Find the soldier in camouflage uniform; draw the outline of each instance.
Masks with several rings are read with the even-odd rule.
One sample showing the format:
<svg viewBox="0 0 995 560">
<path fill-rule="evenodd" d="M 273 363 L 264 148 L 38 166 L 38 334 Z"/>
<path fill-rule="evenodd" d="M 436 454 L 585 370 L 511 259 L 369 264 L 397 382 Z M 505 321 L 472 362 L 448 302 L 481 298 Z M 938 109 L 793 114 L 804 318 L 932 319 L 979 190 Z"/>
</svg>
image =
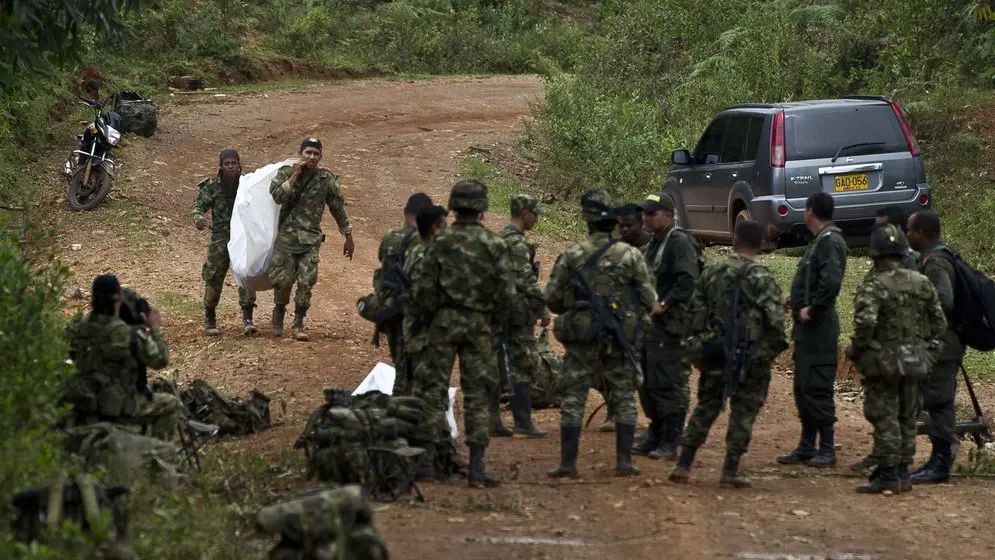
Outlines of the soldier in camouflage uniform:
<svg viewBox="0 0 995 560">
<path fill-rule="evenodd" d="M 391 266 L 399 266 L 403 269 L 406 255 L 411 248 L 419 243 L 419 237 L 415 221 L 418 212 L 424 208 L 432 206 L 432 200 L 427 194 L 418 192 L 410 195 L 404 208 L 404 225 L 389 231 L 383 236 L 377 253 L 381 266 L 374 273 L 373 282 L 375 293 L 382 306 L 389 307 L 394 304 L 393 299 L 399 295 L 395 286 L 384 286 L 384 278 L 390 278 L 394 273 L 384 268 Z M 412 371 L 405 357 L 402 327 L 403 315 L 380 327 L 387 338 L 390 353 L 396 373 L 393 395 L 401 395 L 411 393 Z"/>
<path fill-rule="evenodd" d="M 833 467 L 836 463 L 834 440 L 834 425 L 836 421 L 834 395 L 838 356 L 839 320 L 836 309 L 836 301 L 844 276 L 848 249 L 840 230 L 831 223 L 835 201 L 828 193 L 820 192 L 810 196 L 806 203 L 805 215 L 807 229 L 815 236 L 806 249 L 800 260 L 792 283 L 789 303 L 794 321 L 793 330 L 795 371 L 794 376 L 794 394 L 802 429 L 798 446 L 790 452 L 778 456 L 777 461 L 782 464 L 804 464 L 815 467 Z M 820 440 L 816 448 L 817 435 Z"/>
<path fill-rule="evenodd" d="M 956 273 L 949 250 L 942 240 L 939 216 L 934 211 L 924 210 L 913 215 L 909 221 L 909 243 L 924 255 L 919 270 L 928 278 L 936 290 L 948 323 L 948 328 L 942 337 L 943 348 L 921 388 L 923 409 L 928 415 L 927 425 L 931 448 L 930 458 L 922 467 L 911 474 L 911 483 L 916 484 L 945 482 L 949 480 L 951 468 L 955 459 L 954 452 L 958 439 L 954 431 L 956 421 L 954 405 L 957 387 L 957 376 L 962 364 L 965 348 L 953 327 L 952 316 L 954 309 L 954 287 L 956 283 Z"/>
<path fill-rule="evenodd" d="M 536 259 L 537 246 L 525 237 L 525 232 L 533 229 L 539 218 L 541 210 L 538 199 L 528 194 L 515 194 L 510 201 L 511 222 L 499 233 L 509 248 L 516 292 L 512 307 L 509 330 L 499 334 L 504 347 L 501 351 L 501 360 L 504 369 L 502 377 L 512 384 L 511 405 L 514 421 L 514 433 L 529 438 L 544 438 L 548 434 L 534 425 L 531 415 L 532 407 L 531 387 L 539 364 L 538 348 L 534 328 L 537 323 L 544 327 L 549 325 L 551 318 L 543 299 L 543 295 L 538 283 L 539 263 Z M 497 405 L 500 390 L 495 392 L 492 402 L 492 418 L 497 418 L 497 422 L 491 422 L 495 429 L 500 422 Z"/>
<path fill-rule="evenodd" d="M 276 203 L 281 205 L 278 231 L 268 275 L 274 289 L 273 331 L 276 336 L 282 336 L 286 306 L 289 302 L 292 287 L 296 282 L 295 311 L 292 333 L 295 340 L 308 341 L 304 321 L 310 303 L 312 289 L 317 280 L 317 273 L 321 244 L 325 240 L 320 225 L 324 207 L 328 207 L 340 231 L 345 237 L 343 254 L 352 260 L 354 248 L 350 222 L 337 176 L 317 166 L 323 154 L 321 142 L 315 138 L 306 138 L 300 146 L 301 162 L 281 168 L 271 183 L 270 191 Z"/>
<path fill-rule="evenodd" d="M 688 383 L 690 368 L 682 348 L 687 326 L 687 305 L 691 299 L 699 273 L 697 253 L 690 235 L 676 226 L 674 219 L 675 204 L 669 194 L 649 194 L 642 203 L 643 221 L 653 238 L 643 251 L 665 313 L 655 317 L 646 333 L 644 344 L 645 381 L 639 392 L 644 412 L 651 421 L 649 429 L 634 447 L 633 451 L 655 459 L 675 459 L 678 441 L 683 431 L 690 399 Z"/>
<path fill-rule="evenodd" d="M 219 334 L 216 322 L 216 309 L 230 264 L 230 259 L 227 246 L 230 236 L 230 223 L 241 173 L 239 154 L 236 150 L 229 148 L 222 151 L 219 158 L 220 170 L 216 176 L 204 180 L 198 184 L 198 194 L 192 210 L 192 218 L 198 230 L 202 230 L 206 227 L 205 214 L 211 212 L 211 239 L 206 260 L 203 267 L 202 276 L 205 283 L 204 301 L 205 315 L 204 329 L 206 334 L 210 336 Z M 253 310 L 255 306 L 256 294 L 243 288 L 238 287 L 239 301 L 243 314 L 243 334 L 256 334 L 256 329 L 252 321 Z"/>
<path fill-rule="evenodd" d="M 751 220 L 742 220 L 736 226 L 732 254 L 705 269 L 696 289 L 690 306 L 689 337 L 689 354 L 697 357 L 700 374 L 697 405 L 688 424 L 677 465 L 669 480 L 679 483 L 687 482 L 697 449 L 705 442 L 710 428 L 724 406 L 726 396 L 730 399 L 730 412 L 726 438 L 726 455 L 720 482 L 723 487 L 742 488 L 750 486 L 749 482 L 741 477 L 738 470 L 740 458 L 747 450 L 752 434 L 753 424 L 766 399 L 771 376 L 771 363 L 788 346 L 784 314 L 781 305 L 781 292 L 769 268 L 754 261 L 763 243 L 763 230 L 760 224 Z M 737 349 L 726 347 L 726 334 L 723 327 L 735 329 L 744 335 L 738 342 L 750 349 L 741 379 L 727 380 L 725 369 Z M 738 290 L 738 309 L 733 308 L 734 297 L 729 297 Z M 715 318 L 721 318 L 724 324 L 716 323 Z"/>
<path fill-rule="evenodd" d="M 457 355 L 460 361 L 460 383 L 463 391 L 466 440 L 470 450 L 469 483 L 471 487 L 498 486 L 500 482 L 486 474 L 484 456 L 488 442 L 488 403 L 498 381 L 497 350 L 495 342 L 495 329 L 506 328 L 509 318 L 509 305 L 515 294 L 508 246 L 500 237 L 484 228 L 480 220 L 488 206 L 486 185 L 472 180 L 458 182 L 451 190 L 448 208 L 457 214 L 454 223 L 435 238 L 426 250 L 420 273 L 413 283 L 411 308 L 422 317 L 433 317 L 428 328 L 432 342 L 423 358 L 437 379 L 448 379 Z"/>
<path fill-rule="evenodd" d="M 561 394 L 561 465 L 548 474 L 552 477 L 577 477 L 576 465 L 583 415 L 588 393 L 599 373 L 607 383 L 616 422 L 616 473 L 621 476 L 639 475 L 639 470 L 632 464 L 631 455 L 636 418 L 635 392 L 640 382 L 637 364 L 632 363 L 638 353 L 631 347 L 635 339 L 636 326 L 644 320 L 646 312 L 662 312 L 644 258 L 640 250 L 610 238 L 617 221 L 606 194 L 590 189 L 580 198 L 583 215 L 588 224 L 589 238 L 569 248 L 558 258 L 545 291 L 546 304 L 558 315 L 554 324 L 554 334 L 564 345 L 566 350 L 560 382 Z M 624 345 L 605 329 L 595 326 L 606 318 L 595 317 L 591 309 L 590 295 L 577 286 L 577 274 L 583 274 L 597 293 L 610 300 L 611 305 L 617 309 L 628 343 Z"/>
<path fill-rule="evenodd" d="M 874 428 L 874 448 L 872 454 L 877 465 L 868 482 L 857 489 L 859 493 L 903 492 L 912 490 L 907 469 L 915 454 L 916 421 L 920 406 L 920 384 L 926 377 L 940 350 L 947 325 L 939 298 L 929 279 L 917 272 L 901 268 L 899 262 L 908 249 L 906 239 L 899 228 L 889 224 L 876 229 L 870 236 L 870 253 L 874 261 L 874 273 L 858 287 L 854 300 L 854 332 L 847 354 L 854 362 L 863 379 L 865 416 Z"/>
</svg>

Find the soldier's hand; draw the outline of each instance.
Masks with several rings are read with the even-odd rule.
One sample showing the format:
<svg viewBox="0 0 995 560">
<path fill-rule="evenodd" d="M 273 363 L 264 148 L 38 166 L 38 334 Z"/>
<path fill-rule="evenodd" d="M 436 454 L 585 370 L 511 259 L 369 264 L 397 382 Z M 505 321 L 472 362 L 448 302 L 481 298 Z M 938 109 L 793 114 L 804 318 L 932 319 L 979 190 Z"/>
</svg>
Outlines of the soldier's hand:
<svg viewBox="0 0 995 560">
<path fill-rule="evenodd" d="M 782 296 L 782 306 L 785 311 L 791 310 L 790 309 L 791 305 L 791 301 L 790 296 L 784 295 L 786 296 Z"/>
<path fill-rule="evenodd" d="M 144 316 L 144 321 L 146 325 L 150 328 L 157 329 L 161 327 L 161 316 L 158 308 L 152 307 L 147 315 Z"/>
<path fill-rule="evenodd" d="M 652 308 L 650 312 L 650 316 L 656 316 L 664 314 L 666 311 L 665 305 L 659 303 L 655 303 Z"/>
<path fill-rule="evenodd" d="M 855 360 L 857 356 L 857 352 L 853 344 L 849 345 L 846 351 L 846 357 L 851 360 Z"/>
<path fill-rule="evenodd" d="M 799 318 L 801 322 L 806 323 L 812 320 L 811 312 L 811 306 L 802 308 L 799 312 Z"/>
<path fill-rule="evenodd" d="M 549 314 L 545 314 L 539 319 L 539 323 L 541 327 L 545 328 L 549 326 L 551 323 L 551 317 Z"/>
<path fill-rule="evenodd" d="M 343 249 L 343 255 L 347 257 L 352 260 L 354 252 L 354 242 L 353 238 L 351 234 L 347 234 L 345 238 Z"/>
<path fill-rule="evenodd" d="M 195 225 L 198 230 L 202 231 L 206 228 L 206 223 L 203 217 L 201 217 L 194 220 Z"/>
</svg>

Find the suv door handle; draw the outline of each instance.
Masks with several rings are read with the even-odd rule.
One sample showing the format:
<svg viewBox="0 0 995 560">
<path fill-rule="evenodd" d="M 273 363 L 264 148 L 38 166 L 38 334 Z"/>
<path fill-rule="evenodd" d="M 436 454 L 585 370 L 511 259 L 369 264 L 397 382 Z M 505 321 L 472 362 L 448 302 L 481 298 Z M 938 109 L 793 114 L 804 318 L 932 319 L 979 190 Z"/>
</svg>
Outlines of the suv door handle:
<svg viewBox="0 0 995 560">
<path fill-rule="evenodd" d="M 732 179 L 738 178 L 738 173 L 736 172 L 731 172 L 730 174 L 730 178 L 734 178 Z"/>
<path fill-rule="evenodd" d="M 706 180 L 710 180 L 712 176 L 712 174 L 710 173 L 705 173 L 702 177 Z"/>
</svg>

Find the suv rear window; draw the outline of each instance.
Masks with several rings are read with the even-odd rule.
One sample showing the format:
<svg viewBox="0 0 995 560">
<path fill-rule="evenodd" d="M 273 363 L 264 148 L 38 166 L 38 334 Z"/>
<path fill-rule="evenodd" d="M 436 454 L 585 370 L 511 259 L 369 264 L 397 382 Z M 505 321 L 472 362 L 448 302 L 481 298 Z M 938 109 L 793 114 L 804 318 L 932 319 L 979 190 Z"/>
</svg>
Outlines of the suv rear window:
<svg viewBox="0 0 995 560">
<path fill-rule="evenodd" d="M 901 152 L 908 150 L 901 128 L 890 106 L 886 105 L 862 105 L 864 106 L 811 109 L 785 114 L 787 160 L 802 160 L 822 158 L 832 158 L 841 147 L 854 144 L 877 143 L 882 145 L 851 148 L 843 151 L 840 156 Z"/>
</svg>

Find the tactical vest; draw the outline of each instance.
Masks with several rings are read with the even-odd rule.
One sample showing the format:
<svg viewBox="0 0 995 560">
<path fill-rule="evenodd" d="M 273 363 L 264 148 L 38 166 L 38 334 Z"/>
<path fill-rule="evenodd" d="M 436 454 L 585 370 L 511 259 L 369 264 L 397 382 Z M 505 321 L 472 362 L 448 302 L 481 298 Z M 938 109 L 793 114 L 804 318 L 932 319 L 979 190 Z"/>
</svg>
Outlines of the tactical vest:
<svg viewBox="0 0 995 560">
<path fill-rule="evenodd" d="M 904 269 L 894 269 L 876 274 L 871 281 L 876 284 L 875 294 L 879 301 L 878 319 L 869 348 L 857 360 L 858 369 L 867 377 L 907 377 L 916 378 L 925 377 L 934 361 L 923 331 L 928 302 L 922 298 L 923 284 L 930 282 L 925 277 Z"/>
</svg>

